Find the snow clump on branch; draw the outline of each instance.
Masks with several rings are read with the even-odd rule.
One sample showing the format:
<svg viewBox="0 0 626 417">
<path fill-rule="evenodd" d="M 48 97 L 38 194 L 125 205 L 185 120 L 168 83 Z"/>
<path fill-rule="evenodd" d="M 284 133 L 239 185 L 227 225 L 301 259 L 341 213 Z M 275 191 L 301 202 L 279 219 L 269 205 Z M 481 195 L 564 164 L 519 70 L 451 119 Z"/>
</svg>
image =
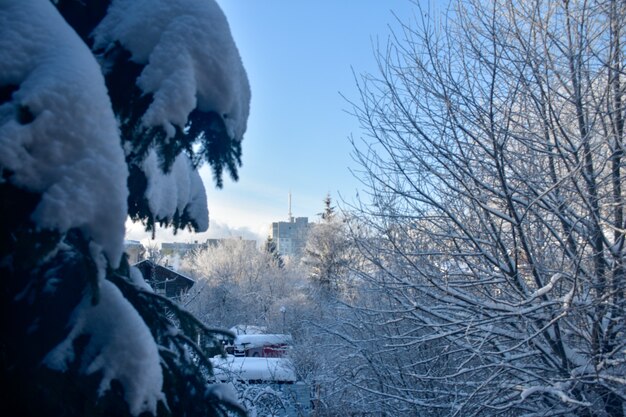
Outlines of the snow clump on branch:
<svg viewBox="0 0 626 417">
<path fill-rule="evenodd" d="M 1 2 L 0 7 L 4 19 L 0 20 L 0 86 L 14 90 L 8 101 L 0 102 L 0 168 L 4 176 L 0 182 L 8 182 L 18 187 L 41 195 L 41 199 L 31 219 L 40 227 L 65 232 L 75 227 L 102 248 L 112 266 L 118 266 L 122 254 L 128 193 L 126 182 L 128 171 L 120 144 L 119 134 L 100 67 L 88 48 L 65 22 L 48 0 L 25 0 L 17 2 Z"/>
<path fill-rule="evenodd" d="M 208 213 L 206 193 L 202 180 L 198 172 L 192 168 L 189 158 L 184 154 L 179 154 L 174 163 L 170 173 L 165 174 L 158 168 L 158 157 L 155 151 L 151 150 L 143 162 L 142 168 L 147 178 L 148 184 L 145 196 L 148 201 L 151 210 L 157 218 L 171 218 L 177 211 L 181 213 L 185 210 L 198 223 L 197 231 L 202 232 L 208 230 Z"/>
<path fill-rule="evenodd" d="M 118 42 L 131 53 L 133 62 L 146 65 L 138 80 L 138 84 L 144 93 L 152 93 L 155 97 L 141 120 L 145 127 L 162 127 L 170 138 L 175 134 L 175 126 L 183 129 L 191 112 L 197 107 L 201 111 L 214 111 L 223 117 L 230 136 L 240 141 L 245 131 L 249 112 L 250 92 L 248 79 L 225 16 L 215 1 L 179 0 L 113 0 L 106 16 L 94 31 L 95 49 L 106 49 Z"/>
</svg>

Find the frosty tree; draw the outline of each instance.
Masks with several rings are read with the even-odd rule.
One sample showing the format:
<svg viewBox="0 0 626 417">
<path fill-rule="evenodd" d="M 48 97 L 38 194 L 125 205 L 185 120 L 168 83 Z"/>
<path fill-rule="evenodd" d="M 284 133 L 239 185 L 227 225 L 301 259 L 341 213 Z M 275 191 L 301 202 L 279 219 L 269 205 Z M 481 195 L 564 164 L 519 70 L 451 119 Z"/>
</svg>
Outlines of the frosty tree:
<svg viewBox="0 0 626 417">
<path fill-rule="evenodd" d="M 453 1 L 453 12 L 439 20 L 421 12 L 415 21 L 403 27 L 378 54 L 380 73 L 360 79 L 361 100 L 354 110 L 367 133 L 355 151 L 372 201 L 359 213 L 371 233 L 360 244 L 372 267 L 361 272 L 363 298 L 344 328 L 346 353 L 356 352 L 345 369 L 345 379 L 373 405 L 396 415 L 468 416 L 511 415 L 624 416 L 626 399 L 625 269 L 624 203 L 625 31 L 626 2 L 615 0 L 544 2 L 540 1 Z"/>
<path fill-rule="evenodd" d="M 290 266 L 280 265 L 272 253 L 259 249 L 245 241 L 237 239 L 227 239 L 214 246 L 210 246 L 193 252 L 182 262 L 182 269 L 196 280 L 196 285 L 183 297 L 182 304 L 208 325 L 217 325 L 229 328 L 238 324 L 248 324 L 279 328 L 281 323 L 279 307 L 295 291 L 297 274 Z"/>
<path fill-rule="evenodd" d="M 335 212 L 330 195 L 327 195 L 324 200 L 324 212 L 320 214 L 321 221 L 313 226 L 308 234 L 303 262 L 309 268 L 309 275 L 314 287 L 322 292 L 324 296 L 335 295 L 342 290 L 345 285 L 351 265 L 354 261 L 349 239 L 347 233 L 348 229 L 345 218 L 338 216 Z"/>
<path fill-rule="evenodd" d="M 1 404 L 2 415 L 220 415 L 235 407 L 220 387 L 206 384 L 212 368 L 207 357 L 220 352 L 220 346 L 201 323 L 175 305 L 149 291 L 138 271 L 130 268 L 123 253 L 124 222 L 128 215 L 152 229 L 157 222 L 177 228 L 189 227 L 200 231 L 209 227 L 205 191 L 196 169 L 204 160 L 212 167 L 217 186 L 221 186 L 224 169 L 236 180 L 241 153 L 241 140 L 246 128 L 250 94 L 247 78 L 223 13 L 214 1 L 115 1 L 40 0 L 4 1 L 0 2 L 0 200 L 2 205 L 0 259 L 3 318 L 1 342 L 2 382 L 8 389 Z M 193 343 L 199 333 L 205 333 L 201 347 Z"/>
<path fill-rule="evenodd" d="M 281 255 L 278 251 L 277 244 L 269 234 L 264 244 L 264 249 L 266 253 L 270 254 L 272 258 L 275 263 L 279 268 L 283 268 L 285 263 Z"/>
</svg>

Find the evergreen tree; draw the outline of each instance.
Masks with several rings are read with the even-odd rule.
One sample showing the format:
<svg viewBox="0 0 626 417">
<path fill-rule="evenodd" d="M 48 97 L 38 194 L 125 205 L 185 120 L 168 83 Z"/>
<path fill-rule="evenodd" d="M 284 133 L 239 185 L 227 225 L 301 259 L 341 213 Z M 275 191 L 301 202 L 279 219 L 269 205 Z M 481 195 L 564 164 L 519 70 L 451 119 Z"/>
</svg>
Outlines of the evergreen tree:
<svg viewBox="0 0 626 417">
<path fill-rule="evenodd" d="M 309 268 L 310 278 L 317 288 L 328 294 L 340 292 L 350 265 L 350 247 L 344 224 L 335 214 L 329 194 L 324 200 L 324 211 L 321 215 L 322 221 L 314 226 L 309 232 L 305 249 L 304 264 Z"/>
<path fill-rule="evenodd" d="M 272 237 L 268 235 L 264 247 L 266 252 L 270 254 L 272 258 L 276 265 L 280 268 L 284 268 L 284 261 L 281 256 L 277 249 L 277 246 Z"/>
<path fill-rule="evenodd" d="M 238 180 L 238 169 L 241 165 L 241 141 L 248 112 L 249 95 L 244 98 L 242 106 L 231 108 L 216 101 L 193 107 L 185 117 L 185 122 L 169 120 L 166 124 L 146 123 L 146 116 L 154 113 L 152 106 L 157 104 L 155 94 L 160 94 L 163 90 L 151 91 L 142 86 L 142 78 L 149 74 L 148 61 L 136 59 L 144 52 L 131 44 L 135 40 L 115 39 L 109 34 L 102 34 L 101 28 L 115 23 L 115 16 L 104 23 L 110 0 L 59 0 L 56 7 L 98 58 L 102 66 L 111 103 L 120 125 L 126 160 L 129 168 L 128 187 L 130 191 L 128 199 L 128 213 L 132 220 L 142 222 L 148 230 L 153 230 L 157 222 L 162 226 L 172 226 L 175 230 L 187 228 L 197 230 L 202 229 L 193 215 L 191 207 L 187 206 L 165 215 L 155 211 L 146 195 L 150 184 L 145 167 L 146 158 L 151 151 L 156 152 L 160 170 L 169 173 L 179 155 L 186 154 L 195 168 L 207 161 L 211 167 L 216 185 L 220 189 L 223 185 L 223 173 L 225 169 L 233 180 Z M 242 73 L 240 77 L 229 77 L 244 85 L 224 85 L 236 90 L 249 91 L 244 70 L 237 67 L 240 62 L 239 57 L 231 54 L 222 54 L 226 62 L 216 64 L 225 72 Z M 214 63 L 210 54 L 214 51 L 207 46 L 206 57 L 196 64 Z M 179 0 L 182 6 L 188 8 L 199 7 L 195 0 Z M 216 15 L 222 13 L 218 6 L 212 1 L 206 6 Z M 157 1 L 152 7 L 162 7 L 165 13 L 172 13 L 168 6 Z M 174 69 L 171 79 L 158 80 L 162 83 L 177 81 L 178 75 Z M 130 0 L 124 7 L 132 11 L 138 7 Z M 219 34 L 215 38 L 226 43 L 229 39 Z M 219 52 L 228 45 L 218 45 L 213 48 Z M 207 95 L 217 94 L 215 91 L 207 91 Z M 229 30 L 224 19 L 225 31 Z M 175 47 L 170 53 L 178 53 Z M 237 122 L 241 126 L 232 126 Z M 221 29 L 221 25 L 214 25 Z"/>
<path fill-rule="evenodd" d="M 0 343 L 1 382 L 6 389 L 0 408 L 0 415 L 136 415 L 216 416 L 238 409 L 219 386 L 210 385 L 211 365 L 207 358 L 223 351 L 215 334 L 178 305 L 152 292 L 123 254 L 124 221 L 128 215 L 152 229 L 157 222 L 179 228 L 207 229 L 208 219 L 204 189 L 195 168 L 203 161 L 210 163 L 220 187 L 224 168 L 236 180 L 249 101 L 247 80 L 224 17 L 216 3 L 190 0 L 140 2 L 97 0 L 58 0 L 56 10 L 48 0 L 0 1 L 0 223 L 0 261 L 2 320 Z M 175 65 L 167 66 L 172 52 L 177 52 Z M 209 89 L 218 82 L 222 97 Z M 202 48 L 187 45 L 183 42 L 202 42 Z M 222 100 L 237 104 L 224 108 Z"/>
<path fill-rule="evenodd" d="M 332 201 L 329 193 L 325 196 L 324 203 L 324 211 L 321 215 L 322 220 L 328 222 L 332 221 L 335 215 L 335 208 L 336 207 L 332 206 Z"/>
</svg>

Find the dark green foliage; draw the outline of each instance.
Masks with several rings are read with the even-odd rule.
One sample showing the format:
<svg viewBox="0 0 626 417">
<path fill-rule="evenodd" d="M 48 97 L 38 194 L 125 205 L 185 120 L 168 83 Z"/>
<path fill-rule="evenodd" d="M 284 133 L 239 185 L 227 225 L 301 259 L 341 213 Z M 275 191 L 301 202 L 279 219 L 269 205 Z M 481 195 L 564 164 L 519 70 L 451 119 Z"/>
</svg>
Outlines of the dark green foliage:
<svg viewBox="0 0 626 417">
<path fill-rule="evenodd" d="M 22 105 L 18 105 L 17 110 L 15 115 L 16 119 L 19 123 L 23 125 L 31 123 L 35 120 L 35 116 L 27 106 Z M 11 101 L 13 93 L 20 87 L 14 85 L 0 86 L 0 104 Z"/>
<path fill-rule="evenodd" d="M 89 35 L 105 15 L 111 0 L 58 0 L 55 5 L 66 21 L 71 26 L 87 45 L 91 47 L 93 42 Z"/>
<path fill-rule="evenodd" d="M 144 129 L 140 126 L 141 118 L 152 101 L 152 95 L 144 95 L 136 84 L 136 80 L 140 76 L 143 66 L 132 61 L 130 53 L 117 42 L 113 47 L 105 51 L 96 51 L 102 66 L 106 84 L 113 110 L 119 121 L 122 140 L 124 143 L 129 142 L 131 151 L 127 153 L 127 163 L 140 164 L 150 147 L 162 142 L 165 137 L 164 132 Z"/>
<path fill-rule="evenodd" d="M 149 128 L 142 126 L 141 120 L 153 99 L 152 94 L 144 94 L 135 83 L 145 66 L 132 61 L 130 53 L 121 44 L 117 43 L 106 50 L 94 50 L 103 68 L 103 72 L 114 112 L 118 117 L 122 139 L 126 152 L 126 158 L 130 173 L 129 182 L 129 214 L 133 220 L 140 221 L 146 226 L 146 230 L 153 230 L 155 223 L 172 227 L 176 230 L 187 228 L 197 230 L 197 224 L 185 213 L 178 213 L 174 219 L 163 219 L 155 218 L 143 200 L 145 178 L 134 178 L 143 175 L 138 168 L 149 150 L 154 147 L 158 155 L 161 168 L 165 172 L 169 172 L 177 156 L 184 151 L 197 168 L 205 162 L 210 165 L 216 186 L 222 188 L 224 170 L 234 181 L 238 180 L 238 169 L 241 165 L 242 152 L 240 138 L 229 137 L 224 120 L 229 116 L 219 114 L 214 111 L 203 111 L 196 109 L 191 112 L 185 128 L 175 127 L 175 136 L 166 140 L 166 133 L 161 127 Z M 56 6 L 66 20 L 77 32 L 89 47 L 93 47 L 93 40 L 89 37 L 93 30 L 104 17 L 110 0 L 60 0 Z"/>
<path fill-rule="evenodd" d="M 18 85 L 7 85 L 3 86 L 0 86 L 0 104 L 10 101 L 13 93 L 14 92 L 18 89 Z"/>
<path fill-rule="evenodd" d="M 326 221 L 329 222 L 334 218 L 335 214 L 335 207 L 332 206 L 332 201 L 330 195 L 331 194 L 327 194 L 324 200 L 324 211 L 325 212 L 321 213 L 321 218 Z"/>
<path fill-rule="evenodd" d="M 119 412 L 127 407 L 121 396 L 112 391 L 98 400 L 97 391 L 100 375 L 87 376 L 78 372 L 78 361 L 64 373 L 49 369 L 41 364 L 45 356 L 68 335 L 71 315 L 86 293 L 90 294 L 94 303 L 98 300 L 97 269 L 89 250 L 88 243 L 78 231 L 71 231 L 64 236 L 54 231 L 37 229 L 29 218 L 41 197 L 37 194 L 25 191 L 6 182 L 0 185 L 0 204 L 3 214 L 0 218 L 0 260 L 2 323 L 0 334 L 0 382 L 5 390 L 0 406 L 0 415 L 21 415 L 25 416 L 62 415 L 71 416 L 128 415 L 128 411 Z M 78 358 L 88 339 L 79 337 L 74 346 Z M 3 176 L 5 180 L 12 177 L 5 172 Z"/>
<path fill-rule="evenodd" d="M 136 80 L 143 70 L 143 66 L 130 61 L 130 53 L 117 43 L 113 48 L 106 51 L 99 51 L 105 74 L 105 79 L 114 111 L 119 120 L 123 141 L 130 143 L 125 145 L 127 152 L 126 158 L 129 169 L 129 214 L 134 221 L 140 221 L 146 226 L 146 230 L 154 230 L 155 223 L 172 227 L 176 230 L 187 228 L 197 230 L 197 224 L 185 213 L 178 213 L 172 218 L 155 218 L 143 196 L 147 185 L 145 176 L 139 167 L 148 151 L 154 147 L 157 152 L 163 172 L 169 172 L 177 156 L 183 152 L 189 156 L 196 167 L 206 161 L 211 166 L 217 187 L 223 187 L 223 171 L 226 170 L 234 181 L 238 179 L 237 169 L 241 164 L 241 145 L 239 140 L 229 137 L 222 117 L 214 112 L 203 112 L 197 109 L 190 113 L 188 123 L 184 130 L 176 127 L 175 136 L 167 140 L 163 128 L 145 128 L 141 123 L 141 119 L 153 99 L 151 94 L 143 94 L 136 84 Z"/>
<path fill-rule="evenodd" d="M 199 152 L 194 158 L 194 162 L 197 166 L 204 160 L 208 161 L 212 169 L 216 184 L 220 189 L 223 185 L 222 175 L 225 168 L 234 181 L 238 181 L 238 169 L 241 165 L 241 157 L 242 153 L 240 141 L 229 137 L 228 135 L 223 117 L 214 112 L 203 113 L 195 109 L 190 115 L 190 119 L 189 134 L 200 138 L 201 147 Z"/>
<path fill-rule="evenodd" d="M 273 260 L 275 263 L 279 268 L 283 268 L 284 266 L 284 261 L 281 256 L 277 249 L 277 246 L 271 236 L 268 236 L 266 241 L 265 244 L 265 251 L 272 255 Z"/>
<path fill-rule="evenodd" d="M 129 193 L 128 202 L 128 213 L 130 217 L 134 222 L 143 221 L 146 228 L 146 230 L 154 230 L 154 220 L 153 216 L 147 216 L 150 212 L 148 201 L 145 196 L 145 192 L 147 188 L 147 178 L 141 169 L 135 165 L 129 165 L 129 175 L 127 182 L 129 190 L 133 190 L 136 192 Z"/>
<path fill-rule="evenodd" d="M 133 221 L 142 223 L 145 227 L 147 231 L 152 231 L 154 239 L 155 226 L 158 224 L 162 227 L 172 227 L 175 235 L 177 230 L 183 229 L 186 227 L 190 230 L 197 230 L 198 226 L 196 220 L 190 216 L 186 208 L 181 214 L 177 209 L 172 218 L 162 218 L 155 216 L 151 211 L 145 193 L 147 186 L 147 178 L 141 169 L 135 165 L 130 164 L 129 167 L 129 176 L 127 182 L 129 190 L 135 190 L 129 194 L 128 201 L 128 214 Z"/>
<path fill-rule="evenodd" d="M 0 355 L 1 383 L 6 390 L 0 405 L 0 415 L 84 415 L 86 404 L 94 404 L 97 391 L 97 375 L 88 377 L 74 373 L 72 369 L 65 373 L 53 371 L 41 365 L 47 353 L 64 339 L 70 331 L 68 325 L 72 312 L 87 292 L 91 294 L 93 301 L 97 301 L 97 270 L 89 252 L 88 243 L 78 231 L 72 231 L 63 236 L 54 231 L 37 229 L 30 220 L 30 215 L 39 201 L 38 195 L 17 188 L 4 182 L 0 187 L 0 202 L 3 214 L 0 218 L 1 245 L 0 250 L 0 261 L 2 320 L 0 335 Z M 81 339 L 75 349 L 79 352 Z M 79 396 L 83 400 L 71 401 Z"/>
<path fill-rule="evenodd" d="M 28 107 L 26 106 L 19 106 L 18 109 L 18 115 L 17 113 L 18 122 L 23 125 L 31 123 L 34 121 L 35 117 Z"/>
<path fill-rule="evenodd" d="M 76 416 L 103 417 L 107 416 L 126 417 L 131 416 L 123 398 L 123 390 L 118 381 L 112 381 L 110 390 L 101 396 L 97 395 L 101 375 L 97 373 L 88 376 L 78 373 L 76 369 L 71 368 L 63 373 L 41 366 L 33 369 L 29 374 L 22 373 L 11 375 L 7 385 L 6 398 L 0 408 L 1 415 L 12 416 Z M 85 338 L 78 339 L 74 346 L 75 350 L 79 355 L 89 339 Z M 142 413 L 141 417 L 147 417 L 147 413 Z"/>
<path fill-rule="evenodd" d="M 232 340 L 234 336 L 229 332 L 215 329 L 208 329 L 192 315 L 167 298 L 137 287 L 126 279 L 128 264 L 123 261 L 123 266 L 109 278 L 115 283 L 130 303 L 135 307 L 149 327 L 160 348 L 164 381 L 163 391 L 166 395 L 168 408 L 161 407 L 158 415 L 173 416 L 225 415 L 227 410 L 243 414 L 243 411 L 222 402 L 207 390 L 207 380 L 212 376 L 212 368 L 209 357 L 225 354 L 222 345 L 215 337 L 218 333 L 223 338 Z"/>
<path fill-rule="evenodd" d="M 32 227 L 29 217 L 41 199 L 38 194 L 19 189 L 7 182 L 12 177 L 12 173 L 7 170 L 2 170 L 2 183 L 0 183 L 0 213 L 2 214 L 0 222 L 0 267 L 9 261 L 18 265 L 23 261 L 19 257 L 20 251 L 16 250 L 21 246 L 27 243 L 26 236 Z M 11 259 L 3 259 L 9 254 L 13 254 Z"/>
<path fill-rule="evenodd" d="M 204 112 L 196 109 L 190 113 L 185 128 L 176 127 L 174 137 L 167 140 L 165 133 L 161 127 L 153 128 L 145 128 L 141 123 L 141 119 L 152 101 L 152 95 L 143 93 L 136 85 L 136 81 L 144 67 L 130 60 L 130 53 L 117 43 L 113 48 L 106 51 L 98 51 L 105 71 L 105 78 L 114 111 L 118 116 L 123 140 L 131 144 L 131 150 L 127 155 L 127 163 L 132 164 L 141 163 L 148 150 L 154 147 L 157 151 L 163 171 L 168 173 L 175 159 L 180 153 L 185 152 L 191 159 L 196 167 L 207 161 L 212 168 L 217 187 L 223 187 L 223 171 L 226 170 L 234 181 L 238 179 L 237 169 L 241 164 L 241 142 L 229 136 L 222 116 L 213 111 Z M 194 151 L 194 145 L 198 145 L 198 151 Z"/>
<path fill-rule="evenodd" d="M 28 124 L 33 122 L 35 118 L 31 111 L 27 106 L 19 105 L 17 108 L 16 117 L 17 121 L 21 124 Z M 13 93 L 19 89 L 19 86 L 11 84 L 10 85 L 0 86 L 0 104 L 3 104 L 12 100 Z"/>
<path fill-rule="evenodd" d="M 0 382 L 5 389 L 0 406 L 1 416 L 130 416 L 122 384 L 114 379 L 104 395 L 97 394 L 102 375 L 98 373 L 86 375 L 81 361 L 90 336 L 79 336 L 73 343 L 74 359 L 63 372 L 49 369 L 42 363 L 46 355 L 67 337 L 71 329 L 72 313 L 85 298 L 95 304 L 99 301 L 98 270 L 90 248 L 90 241 L 76 228 L 63 233 L 37 228 L 30 217 L 41 200 L 40 194 L 19 188 L 11 183 L 12 172 L 2 169 L 0 186 L 0 300 L 2 311 L 0 334 Z M 176 130 L 175 137 L 165 142 L 165 132 L 160 128 L 146 129 L 139 123 L 153 96 L 141 92 L 135 83 L 144 66 L 131 61 L 129 52 L 118 44 L 106 51 L 97 51 L 114 111 L 118 119 L 129 172 L 129 216 L 154 231 L 155 222 L 178 229 L 199 227 L 186 210 L 166 219 L 157 218 L 150 211 L 145 195 L 148 179 L 139 167 L 150 147 L 156 148 L 162 170 L 168 172 L 177 156 L 184 151 L 196 166 L 207 161 L 212 167 L 217 186 L 223 186 L 222 175 L 225 169 L 234 180 L 241 165 L 241 148 L 239 140 L 228 136 L 223 116 L 213 112 L 192 111 L 186 128 Z M 128 261 L 124 259 L 116 271 L 108 267 L 105 278 L 115 285 L 141 316 L 158 345 L 163 375 L 164 402 L 158 403 L 158 416 L 224 416 L 228 412 L 243 414 L 242 410 L 225 403 L 211 393 L 208 382 L 212 374 L 209 358 L 224 352 L 216 336 L 228 339 L 231 334 L 205 327 L 190 314 L 168 299 L 138 287 L 131 282 Z M 93 46 L 90 34 L 106 13 L 110 0 L 60 0 L 54 4 L 89 47 Z M 36 117 L 28 107 L 16 105 L 16 119 L 21 124 L 32 123 Z M 0 86 L 0 104 L 10 102 L 19 85 Z"/>
<path fill-rule="evenodd" d="M 7 390 L 7 396 L 0 403 L 0 415 L 13 415 L 14 410 L 19 410 L 19 415 L 113 416 L 130 416 L 122 387 L 117 381 L 112 381 L 111 388 L 103 397 L 97 395 L 101 374 L 85 375 L 81 370 L 81 354 L 89 340 L 88 336 L 81 336 L 74 341 L 75 359 L 64 373 L 41 366 L 45 356 L 66 337 L 71 329 L 69 325 L 73 311 L 85 296 L 90 297 L 95 304 L 98 300 L 97 269 L 89 250 L 89 243 L 80 232 L 73 230 L 63 236 L 55 232 L 37 230 L 27 216 L 40 200 L 36 194 L 25 192 L 5 183 L 0 185 L 0 203 L 6 216 L 1 217 L 2 245 L 0 268 L 2 279 L 2 328 L 0 334 L 1 383 Z M 129 281 L 129 265 L 125 259 L 117 271 L 108 270 L 107 278 L 117 286 L 142 317 L 159 346 L 164 378 L 164 390 L 168 405 L 159 404 L 159 416 L 224 416 L 227 411 L 242 412 L 221 402 L 207 390 L 207 383 L 212 371 L 208 358 L 223 353 L 222 346 L 215 338 L 216 333 L 226 338 L 233 337 L 229 332 L 208 329 L 190 314 L 168 299 L 137 287 Z"/>
</svg>

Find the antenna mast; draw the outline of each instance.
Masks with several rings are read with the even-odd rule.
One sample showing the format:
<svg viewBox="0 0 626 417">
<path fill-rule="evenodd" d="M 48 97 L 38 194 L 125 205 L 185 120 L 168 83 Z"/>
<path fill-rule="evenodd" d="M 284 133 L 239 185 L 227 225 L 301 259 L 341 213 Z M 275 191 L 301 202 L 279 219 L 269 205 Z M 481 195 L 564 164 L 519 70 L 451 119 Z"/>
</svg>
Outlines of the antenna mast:
<svg viewBox="0 0 626 417">
<path fill-rule="evenodd" d="M 288 212 L 288 218 L 289 222 L 293 222 L 292 211 L 292 198 L 291 191 L 289 191 L 288 198 L 288 207 L 289 211 Z"/>
</svg>

